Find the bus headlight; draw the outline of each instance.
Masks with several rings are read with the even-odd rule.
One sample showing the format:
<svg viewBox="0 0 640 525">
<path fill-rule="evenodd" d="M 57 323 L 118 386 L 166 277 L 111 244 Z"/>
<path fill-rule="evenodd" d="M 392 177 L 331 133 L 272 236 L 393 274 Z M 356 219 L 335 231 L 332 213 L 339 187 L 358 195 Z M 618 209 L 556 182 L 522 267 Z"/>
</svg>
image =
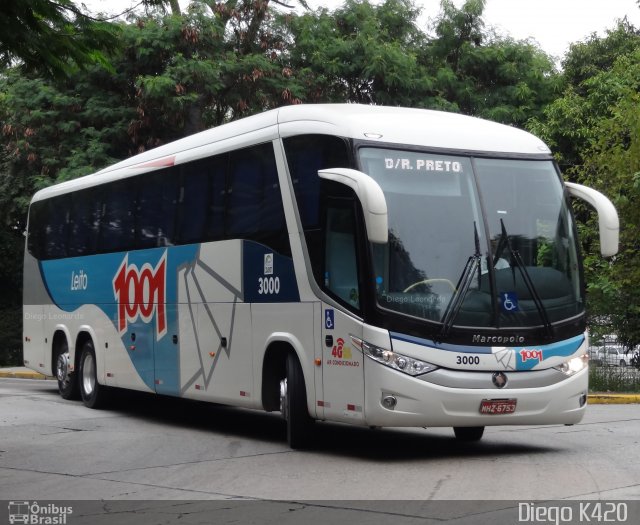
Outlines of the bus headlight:
<svg viewBox="0 0 640 525">
<path fill-rule="evenodd" d="M 568 376 L 574 375 L 575 373 L 579 372 L 588 366 L 588 354 L 583 354 L 583 355 L 569 359 L 569 360 L 554 368 L 560 371 Z"/>
<path fill-rule="evenodd" d="M 393 351 L 378 347 L 351 335 L 351 339 L 355 347 L 359 348 L 365 356 L 386 366 L 412 376 L 415 376 L 427 373 L 437 369 L 437 366 Z"/>
</svg>

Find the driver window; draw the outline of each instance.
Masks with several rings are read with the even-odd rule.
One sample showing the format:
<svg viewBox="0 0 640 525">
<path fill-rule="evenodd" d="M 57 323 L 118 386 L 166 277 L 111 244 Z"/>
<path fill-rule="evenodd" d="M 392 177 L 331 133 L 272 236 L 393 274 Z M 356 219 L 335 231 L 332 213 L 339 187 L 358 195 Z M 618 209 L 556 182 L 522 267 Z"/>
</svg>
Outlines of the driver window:
<svg viewBox="0 0 640 525">
<path fill-rule="evenodd" d="M 353 207 L 334 207 L 328 206 L 326 215 L 325 260 L 324 287 L 353 308 L 360 309 L 358 278 L 358 271 L 356 254 L 355 221 Z"/>
</svg>

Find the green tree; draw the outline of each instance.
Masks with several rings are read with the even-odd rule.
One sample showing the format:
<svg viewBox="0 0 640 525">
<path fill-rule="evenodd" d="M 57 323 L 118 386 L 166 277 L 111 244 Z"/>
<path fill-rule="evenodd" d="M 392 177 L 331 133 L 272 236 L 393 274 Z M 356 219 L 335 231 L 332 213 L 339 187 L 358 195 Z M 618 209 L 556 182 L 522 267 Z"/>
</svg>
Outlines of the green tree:
<svg viewBox="0 0 640 525">
<path fill-rule="evenodd" d="M 562 63 L 564 71 L 561 80 L 563 93 L 544 109 L 544 114 L 533 119 L 529 124 L 529 128 L 547 142 L 558 155 L 558 160 L 564 170 L 568 170 L 569 174 L 572 167 L 583 163 L 582 155 L 596 138 L 594 134 L 597 129 L 596 123 L 602 118 L 610 116 L 612 107 L 620 96 L 617 76 L 610 73 L 617 59 L 632 53 L 640 47 L 640 34 L 637 29 L 623 19 L 612 29 L 607 30 L 603 38 L 594 33 L 585 41 L 572 44 Z"/>
<path fill-rule="evenodd" d="M 611 88 L 610 83 L 615 82 L 618 93 L 617 100 L 609 107 L 610 115 L 599 120 L 595 125 L 592 141 L 582 156 L 583 164 L 572 171 L 581 182 L 599 189 L 611 197 L 621 218 L 620 250 L 612 264 L 605 264 L 588 259 L 589 289 L 591 294 L 593 314 L 606 321 L 627 348 L 632 348 L 640 343 L 640 261 L 638 255 L 640 248 L 640 210 L 638 206 L 640 195 L 640 47 L 634 52 L 618 58 L 608 74 L 595 75 L 589 83 L 594 90 L 599 85 L 603 93 L 610 94 Z M 586 235 L 586 241 L 598 245 L 591 235 Z"/>
<path fill-rule="evenodd" d="M 268 1 L 230 0 L 226 2 L 193 2 L 187 13 L 181 16 L 145 17 L 126 28 L 126 55 L 131 58 L 125 67 L 129 68 L 137 90 L 135 95 L 139 117 L 131 126 L 136 135 L 135 140 L 141 148 L 154 146 L 165 141 L 256 112 L 287 104 L 299 102 L 300 86 L 287 62 L 287 29 Z"/>
<path fill-rule="evenodd" d="M 635 28 L 626 21 L 622 21 L 602 37 L 593 34 L 587 41 L 572 45 L 565 61 L 565 93 L 546 108 L 542 117 L 529 122 L 531 129 L 554 147 L 567 178 L 598 189 L 611 198 L 619 213 L 621 222 L 620 253 L 610 261 L 604 261 L 598 255 L 597 223 L 593 214 L 584 205 L 576 205 L 584 254 L 591 328 L 595 334 L 614 333 L 628 348 L 640 343 L 640 294 L 637 285 L 640 279 L 638 231 L 640 224 L 640 211 L 636 205 L 640 196 L 640 61 L 640 36 Z"/>
<path fill-rule="evenodd" d="M 411 0 L 388 0 L 377 6 L 366 0 L 347 0 L 344 5 L 333 12 L 322 9 L 289 19 L 293 42 L 289 52 L 291 57 L 291 69 L 304 83 L 305 91 L 300 98 L 312 102 L 350 102 L 396 105 L 433 106 L 432 78 L 418 60 L 421 47 L 426 45 L 426 37 L 415 25 L 419 12 Z"/>
<path fill-rule="evenodd" d="M 558 76 L 552 60 L 534 44 L 500 37 L 485 29 L 482 17 L 485 1 L 469 0 L 458 9 L 451 1 L 443 0 L 441 12 L 434 24 L 432 37 L 428 35 L 417 26 L 418 9 L 412 0 L 388 0 L 376 6 L 366 0 L 349 0 L 334 12 L 322 9 L 291 18 L 292 44 L 290 48 L 291 70 L 304 83 L 305 91 L 300 98 L 312 102 L 343 101 L 419 107 L 457 111 L 498 121 L 522 126 L 558 94 Z"/>
<path fill-rule="evenodd" d="M 533 43 L 501 37 L 486 29 L 483 17 L 486 0 L 467 0 L 459 9 L 449 0 L 442 0 L 440 15 L 436 18 L 433 30 L 435 35 L 426 49 L 424 59 L 436 78 L 435 89 L 457 110 L 463 113 L 523 127 L 529 119 L 539 115 L 543 107 L 558 95 L 558 75 L 552 59 Z"/>
<path fill-rule="evenodd" d="M 36 71 L 44 75 L 58 77 L 64 76 L 75 68 L 97 63 L 108 66 L 102 51 L 115 45 L 117 41 L 113 25 L 87 16 L 70 0 L 4 0 L 0 5 L 0 66 L 7 67 L 17 61 L 28 71 Z"/>
</svg>

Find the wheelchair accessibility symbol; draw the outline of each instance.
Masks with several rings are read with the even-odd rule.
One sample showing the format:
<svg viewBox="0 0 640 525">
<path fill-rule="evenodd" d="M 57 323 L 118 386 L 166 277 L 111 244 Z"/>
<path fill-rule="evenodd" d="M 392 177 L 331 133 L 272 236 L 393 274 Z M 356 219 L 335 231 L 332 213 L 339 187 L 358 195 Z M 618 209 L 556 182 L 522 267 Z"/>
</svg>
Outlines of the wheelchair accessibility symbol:
<svg viewBox="0 0 640 525">
<path fill-rule="evenodd" d="M 501 294 L 502 296 L 502 307 L 503 311 L 508 312 L 514 312 L 519 311 L 518 298 L 517 293 L 513 292 L 506 292 Z"/>
<path fill-rule="evenodd" d="M 326 310 L 325 311 L 325 329 L 329 330 L 333 330 L 335 325 L 334 324 L 334 310 L 332 309 L 328 309 Z"/>
</svg>

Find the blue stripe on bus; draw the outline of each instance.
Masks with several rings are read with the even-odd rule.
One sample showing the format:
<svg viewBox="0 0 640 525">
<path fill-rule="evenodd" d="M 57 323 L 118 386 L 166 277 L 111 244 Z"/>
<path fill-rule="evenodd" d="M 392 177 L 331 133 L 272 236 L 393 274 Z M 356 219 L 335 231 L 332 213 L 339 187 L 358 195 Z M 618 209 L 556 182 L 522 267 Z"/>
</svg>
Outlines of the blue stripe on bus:
<svg viewBox="0 0 640 525">
<path fill-rule="evenodd" d="M 195 244 L 52 260 L 41 261 L 40 268 L 43 282 L 54 304 L 64 312 L 73 312 L 85 305 L 94 305 L 104 312 L 120 334 L 124 346 L 139 376 L 150 389 L 165 394 L 180 395 L 180 359 L 172 335 L 179 335 L 178 308 L 178 276 L 180 271 L 199 262 L 200 244 Z M 281 255 L 257 242 L 243 240 L 242 290 L 237 290 L 238 300 L 246 302 L 298 302 L 299 294 L 292 259 Z M 144 305 L 128 296 L 134 282 L 145 283 L 147 296 L 157 276 L 162 269 L 165 307 L 146 305 L 148 311 L 144 314 Z M 116 290 L 127 297 L 135 318 L 129 319 L 122 305 L 117 303 Z M 159 385 L 156 381 L 159 372 L 163 378 Z M 94 320 L 86 320 L 81 324 L 93 324 Z M 162 295 L 154 295 L 155 303 Z M 263 288 L 260 294 L 260 278 Z M 135 332 L 135 342 L 131 337 Z"/>
<path fill-rule="evenodd" d="M 509 348 L 513 350 L 516 355 L 516 370 L 529 370 L 533 368 L 542 361 L 552 357 L 567 357 L 573 355 L 580 347 L 584 343 L 585 337 L 583 334 L 573 337 L 569 339 L 545 345 L 534 345 L 526 347 L 518 346 L 511 347 L 506 345 L 500 346 L 497 348 Z M 434 341 L 394 332 L 390 332 L 391 340 L 403 341 L 439 350 L 461 353 L 482 354 L 489 354 L 493 353 L 493 347 L 476 347 L 465 345 L 458 345 L 442 343 L 437 343 Z M 532 356 L 537 356 L 536 351 L 541 351 L 540 358 Z"/>
</svg>

